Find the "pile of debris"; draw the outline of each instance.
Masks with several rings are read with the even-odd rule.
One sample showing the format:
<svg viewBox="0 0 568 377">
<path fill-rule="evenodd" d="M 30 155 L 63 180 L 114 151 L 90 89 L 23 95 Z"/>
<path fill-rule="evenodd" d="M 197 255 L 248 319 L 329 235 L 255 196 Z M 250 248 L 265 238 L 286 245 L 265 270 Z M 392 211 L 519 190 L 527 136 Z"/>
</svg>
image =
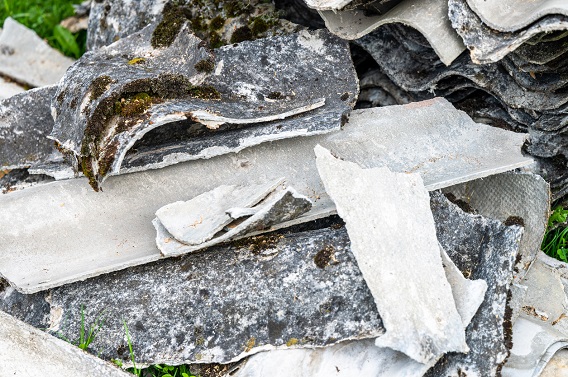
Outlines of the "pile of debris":
<svg viewBox="0 0 568 377">
<path fill-rule="evenodd" d="M 0 374 L 13 369 L 10 362 L 32 352 L 40 360 L 51 352 L 69 358 L 69 373 L 88 375 L 124 375 L 121 371 L 15 319 L 73 341 L 87 324 L 105 318 L 87 351 L 120 365 L 189 364 L 195 373 L 238 376 L 338 375 L 413 376 L 502 376 L 539 375 L 560 348 L 568 346 L 567 266 L 540 253 L 552 200 L 561 200 L 568 191 L 565 76 L 567 9 L 561 4 L 537 1 L 529 13 L 502 14 L 515 0 L 497 6 L 474 0 L 277 1 L 275 6 L 287 6 L 286 20 L 272 3 L 223 1 L 175 2 L 93 1 L 88 21 L 88 53 L 61 71 L 49 70 L 59 78 L 0 101 L 1 214 L 0 301 L 1 316 L 0 345 L 10 353 L 0 364 Z M 16 340 L 28 335 L 40 339 L 41 346 Z"/>
</svg>

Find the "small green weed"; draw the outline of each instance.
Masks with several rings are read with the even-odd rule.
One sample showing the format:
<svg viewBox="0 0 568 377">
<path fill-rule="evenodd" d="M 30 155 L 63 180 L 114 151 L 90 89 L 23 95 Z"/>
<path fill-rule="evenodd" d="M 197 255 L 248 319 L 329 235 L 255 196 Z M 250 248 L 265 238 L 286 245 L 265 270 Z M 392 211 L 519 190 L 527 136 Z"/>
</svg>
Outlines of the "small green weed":
<svg viewBox="0 0 568 377">
<path fill-rule="evenodd" d="M 0 26 L 3 26 L 4 21 L 7 17 L 11 17 L 15 20 L 33 30 L 42 38 L 46 40 L 51 46 L 59 50 L 66 55 L 71 57 L 78 58 L 84 53 L 86 42 L 86 32 L 73 33 L 59 25 L 61 21 L 73 15 L 74 11 L 73 4 L 79 4 L 83 0 L 0 0 Z"/>
<path fill-rule="evenodd" d="M 99 314 L 95 319 L 95 320 L 89 327 L 88 331 L 86 331 L 85 318 L 84 307 L 85 306 L 81 305 L 81 314 L 80 337 L 77 346 L 85 351 L 94 340 L 96 336 L 101 329 L 104 324 L 105 320 L 104 316 L 104 311 Z"/>
<path fill-rule="evenodd" d="M 150 367 L 143 369 L 139 369 L 136 367 L 134 351 L 128 328 L 126 321 L 123 320 L 123 326 L 125 330 L 130 357 L 133 367 L 126 370 L 139 377 L 198 377 L 191 373 L 187 365 L 174 366 L 162 365 L 151 365 Z M 117 366 L 122 367 L 124 363 L 120 360 L 112 360 Z"/>
<path fill-rule="evenodd" d="M 542 251 L 548 255 L 564 262 L 568 262 L 568 227 L 567 223 L 568 213 L 568 209 L 565 209 L 561 206 L 556 206 L 549 219 L 548 228 L 541 246 Z"/>
</svg>

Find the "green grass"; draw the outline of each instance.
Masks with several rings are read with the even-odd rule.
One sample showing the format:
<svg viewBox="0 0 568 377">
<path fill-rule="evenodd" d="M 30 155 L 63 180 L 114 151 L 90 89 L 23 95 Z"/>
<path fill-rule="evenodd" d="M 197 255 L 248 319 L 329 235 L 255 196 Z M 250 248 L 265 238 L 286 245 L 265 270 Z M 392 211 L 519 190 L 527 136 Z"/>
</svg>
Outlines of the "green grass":
<svg viewBox="0 0 568 377">
<path fill-rule="evenodd" d="M 187 365 L 174 366 L 162 365 L 152 365 L 144 369 L 140 369 L 136 367 L 135 356 L 132 342 L 126 321 L 123 320 L 123 325 L 127 340 L 129 350 L 129 354 L 133 367 L 126 370 L 139 377 L 198 377 L 191 373 Z M 123 362 L 120 360 L 112 360 L 117 366 L 122 367 Z"/>
<path fill-rule="evenodd" d="M 542 251 L 548 255 L 564 262 L 568 262 L 568 226 L 567 222 L 568 214 L 568 209 L 565 209 L 561 206 L 556 206 L 549 219 L 547 232 L 545 234 L 543 242 L 541 246 Z"/>
<path fill-rule="evenodd" d="M 58 24 L 63 20 L 73 15 L 74 11 L 72 4 L 79 4 L 83 0 L 0 0 L 0 26 L 3 26 L 4 22 L 7 17 L 11 17 L 20 23 L 35 31 L 40 37 L 44 39 L 53 47 L 59 50 L 66 55 L 74 58 L 78 58 L 85 52 L 86 38 L 86 32 L 72 33 Z"/>
</svg>

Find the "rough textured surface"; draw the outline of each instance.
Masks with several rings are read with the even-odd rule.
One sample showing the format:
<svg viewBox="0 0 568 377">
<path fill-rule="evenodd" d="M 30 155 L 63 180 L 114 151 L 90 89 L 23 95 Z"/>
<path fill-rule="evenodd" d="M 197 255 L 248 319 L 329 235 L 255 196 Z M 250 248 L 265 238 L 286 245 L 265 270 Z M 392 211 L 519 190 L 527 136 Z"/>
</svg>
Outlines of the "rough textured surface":
<svg viewBox="0 0 568 377">
<path fill-rule="evenodd" d="M 15 21 L 11 18 L 7 18 L 4 24 L 2 32 L 0 36 L 0 45 L 1 49 L 0 58 L 0 73 L 27 84 L 33 87 L 38 87 L 56 84 L 61 78 L 67 69 L 73 62 L 73 60 L 64 56 L 58 51 L 52 48 L 33 31 Z"/>
<path fill-rule="evenodd" d="M 325 31 L 303 32 L 287 36 L 244 42 L 218 49 L 213 56 L 190 31 L 187 22 L 169 47 L 155 49 L 150 44 L 158 26 L 150 26 L 105 48 L 86 54 L 67 72 L 53 102 L 56 118 L 52 136 L 61 146 L 81 159 L 83 173 L 89 177 L 94 188 L 98 189 L 106 175 L 118 172 L 127 151 L 148 132 L 166 123 L 188 119 L 205 125 L 207 129 L 217 130 L 223 124 L 221 138 L 216 132 L 204 134 L 185 144 L 186 159 L 206 158 L 242 149 L 260 142 L 301 135 L 323 133 L 340 127 L 346 114 L 352 109 L 358 94 L 358 87 L 347 45 Z M 209 64 L 207 73 L 198 68 L 200 64 Z M 169 146 L 170 155 L 180 154 Z M 253 129 L 239 129 L 258 123 Z M 304 112 L 303 117 L 293 117 Z"/>
<path fill-rule="evenodd" d="M 425 0 L 417 2 L 409 0 L 404 0 L 383 15 L 369 15 L 365 10 L 352 10 L 339 12 L 329 11 L 323 11 L 319 13 L 326 22 L 326 27 L 336 35 L 349 40 L 360 38 L 383 25 L 393 23 L 400 23 L 411 26 L 421 32 L 432 46 L 442 61 L 448 65 L 463 52 L 465 48 L 462 41 L 452 28 L 448 15 L 448 4 L 446 0 Z"/>
<path fill-rule="evenodd" d="M 270 231 L 274 225 L 280 225 L 295 219 L 309 211 L 312 207 L 312 202 L 305 196 L 297 193 L 293 188 L 286 188 L 275 192 L 254 208 L 232 208 L 245 215 L 225 227 L 220 229 L 210 238 L 203 242 L 191 244 L 184 239 L 180 239 L 172 235 L 159 218 L 154 219 L 152 223 L 157 230 L 156 243 L 163 256 L 176 256 L 200 250 L 214 245 L 231 241 L 252 234 L 260 234 Z M 184 215 L 189 219 L 197 217 L 197 213 L 192 210 L 187 213 L 185 209 L 171 214 L 180 219 L 178 223 L 183 225 L 190 230 L 199 228 L 205 215 L 199 215 L 198 219 L 194 221 L 183 219 Z M 171 225 L 172 219 L 162 215 Z M 255 211 L 249 214 L 246 209 Z"/>
<path fill-rule="evenodd" d="M 444 192 L 453 194 L 456 200 L 466 204 L 476 213 L 489 218 L 505 222 L 509 219 L 519 218 L 527 230 L 523 235 L 519 251 L 519 257 L 515 262 L 515 275 L 514 280 L 517 284 L 522 280 L 537 256 L 548 224 L 549 210 L 551 202 L 549 186 L 540 176 L 529 173 L 515 173 L 511 172 L 495 175 L 444 189 Z"/>
<path fill-rule="evenodd" d="M 510 357 L 503 371 L 503 376 L 538 376 L 555 353 L 561 348 L 568 347 L 568 323 L 566 315 L 566 309 L 568 301 L 565 291 L 568 284 L 568 265 L 552 258 L 540 252 L 533 266 L 522 283 L 528 287 L 527 293 L 521 313 L 513 327 L 513 346 Z"/>
<path fill-rule="evenodd" d="M 448 352 L 468 352 L 463 325 L 456 308 L 451 289 L 443 269 L 433 218 L 430 211 L 428 191 L 424 187 L 419 174 L 392 173 L 388 168 L 362 169 L 354 163 L 340 160 L 332 156 L 330 152 L 321 146 L 315 146 L 317 168 L 326 190 L 336 205 L 337 211 L 344 221 L 351 241 L 351 247 L 364 277 L 373 295 L 387 333 L 376 340 L 376 344 L 381 347 L 388 347 L 404 353 L 416 361 L 427 364 Z M 405 239 L 410 233 L 422 250 L 420 258 L 415 258 L 415 247 Z"/>
<path fill-rule="evenodd" d="M 188 245 L 197 245 L 210 240 L 234 220 L 226 211 L 233 207 L 253 207 L 265 198 L 280 184 L 282 180 L 278 180 L 262 185 L 239 186 L 229 185 L 223 185 L 195 197 L 185 202 L 177 202 L 166 205 L 156 211 L 157 218 L 164 227 L 175 239 Z"/>
<path fill-rule="evenodd" d="M 524 136 L 472 122 L 464 113 L 456 111 L 446 100 L 440 99 L 411 105 L 353 111 L 349 123 L 340 131 L 333 134 L 283 140 L 259 145 L 234 154 L 148 171 L 109 178 L 104 192 L 96 193 L 88 188 L 85 179 L 62 181 L 0 196 L 0 238 L 4 241 L 0 247 L 0 272 L 22 291 L 29 293 L 149 261 L 159 258 L 152 221 L 155 211 L 169 203 L 189 199 L 220 185 L 244 185 L 267 182 L 284 176 L 288 185 L 294 187 L 313 201 L 313 210 L 293 221 L 299 223 L 331 215 L 334 208 L 316 172 L 314 146 L 319 144 L 366 168 L 386 165 L 395 172 L 420 172 L 427 188 L 431 190 L 529 165 L 533 162 L 520 154 Z M 407 138 L 396 137 L 402 132 L 413 135 Z M 456 143 L 448 143 L 448 134 Z M 416 145 L 429 145 L 425 150 Z"/>
<path fill-rule="evenodd" d="M 380 348 L 374 345 L 374 339 L 345 342 L 319 349 L 279 350 L 259 353 L 251 357 L 233 377 L 263 377 L 267 376 L 276 377 L 302 376 L 321 377 L 335 376 L 340 377 L 355 377 L 364 376 L 387 377 L 422 377 L 430 366 L 412 360 L 404 354 L 388 348 Z"/>
<path fill-rule="evenodd" d="M 174 12 L 191 22 L 192 31 L 214 48 L 248 39 L 256 39 L 285 34 L 298 29 L 296 25 L 279 18 L 279 14 L 271 3 L 258 0 L 249 0 L 245 2 L 209 0 L 194 1 L 188 0 L 180 0 L 169 3 L 178 11 Z M 133 2 L 129 0 L 101 0 L 94 3 L 90 12 L 87 45 L 88 50 L 93 50 L 105 46 L 139 31 L 150 24 L 168 17 L 168 11 L 165 5 L 169 1 L 161 0 L 145 0 Z"/>
<path fill-rule="evenodd" d="M 370 338 L 383 334 L 382 324 L 371 295 L 361 275 L 349 246 L 349 240 L 344 229 L 326 229 L 287 235 L 274 235 L 246 240 L 230 246 L 212 248 L 205 252 L 137 267 L 53 290 L 51 296 L 52 308 L 60 308 L 65 319 L 60 325 L 59 332 L 68 337 L 78 332 L 80 305 L 85 305 L 88 320 L 105 310 L 106 322 L 91 346 L 105 359 L 122 358 L 129 362 L 128 351 L 124 352 L 126 346 L 122 321 L 126 319 L 138 363 L 163 363 L 172 364 L 187 363 L 228 362 L 266 349 L 308 347 L 329 345 L 345 339 Z M 322 255 L 322 250 L 333 250 L 327 258 Z"/>
<path fill-rule="evenodd" d="M 113 365 L 83 351 L 75 346 L 19 321 L 7 314 L 0 311 L 0 352 L 0 375 L 4 376 L 22 374 L 32 377 L 38 377 L 47 375 L 67 377 L 78 376 L 93 377 L 97 376 L 126 377 L 130 375 Z"/>
<path fill-rule="evenodd" d="M 542 19 L 526 28 L 518 31 L 497 31 L 486 25 L 468 6 L 466 0 L 449 0 L 449 16 L 453 27 L 462 38 L 465 44 L 470 51 L 472 60 L 476 63 L 481 64 L 497 62 L 524 43 L 540 33 L 548 33 L 559 30 L 564 30 L 568 29 L 568 15 L 564 16 L 552 16 Z M 530 7 L 525 5 L 512 9 L 520 9 L 524 10 Z M 512 14 L 511 9 L 506 14 Z M 502 19 L 507 17 L 499 17 Z"/>
<path fill-rule="evenodd" d="M 87 50 L 94 50 L 109 45 L 118 40 L 136 32 L 158 19 L 167 0 L 142 0 L 133 2 L 129 1 L 104 0 L 92 2 L 89 14 L 89 20 L 87 40 Z"/>
<path fill-rule="evenodd" d="M 53 142 L 47 138 L 51 131 L 53 124 L 50 109 L 50 101 L 56 90 L 55 85 L 42 88 L 35 89 L 14 96 L 0 102 L 0 169 L 15 169 L 28 167 L 35 164 L 58 160 L 62 160 L 61 156 L 53 146 Z"/>
<path fill-rule="evenodd" d="M 461 376 L 464 372 L 468 376 L 497 376 L 509 353 L 510 341 L 510 314 L 507 310 L 508 295 L 513 276 L 513 268 L 523 231 L 522 226 L 505 226 L 501 222 L 466 213 L 450 202 L 441 193 L 434 193 L 432 197 L 431 205 L 436 225 L 438 239 L 450 257 L 468 279 L 482 279 L 487 282 L 488 288 L 483 302 L 466 330 L 466 340 L 471 352 L 467 354 L 448 353 L 428 372 L 426 376 Z"/>
<path fill-rule="evenodd" d="M 486 24 L 495 29 L 502 31 L 513 31 L 524 28 L 536 21 L 548 15 L 561 14 L 568 16 L 568 4 L 562 0 L 541 0 L 528 2 L 521 0 L 504 0 L 497 2 L 489 2 L 481 0 L 466 0 L 475 13 L 479 15 Z"/>
</svg>

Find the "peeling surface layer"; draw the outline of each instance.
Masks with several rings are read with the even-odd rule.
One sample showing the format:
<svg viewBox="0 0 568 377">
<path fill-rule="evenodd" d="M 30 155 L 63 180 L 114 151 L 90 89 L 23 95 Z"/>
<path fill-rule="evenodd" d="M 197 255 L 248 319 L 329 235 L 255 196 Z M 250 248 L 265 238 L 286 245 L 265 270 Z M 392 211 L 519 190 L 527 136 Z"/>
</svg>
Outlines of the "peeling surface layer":
<svg viewBox="0 0 568 377">
<path fill-rule="evenodd" d="M 153 49 L 151 39 L 159 26 L 150 26 L 105 48 L 87 54 L 70 69 L 60 86 L 53 104 L 56 120 L 52 136 L 63 148 L 72 152 L 81 159 L 82 169 L 96 190 L 107 175 L 118 173 L 127 151 L 148 132 L 167 123 L 188 119 L 214 130 L 227 123 L 217 141 L 215 133 L 197 139 L 185 147 L 185 159 L 207 158 L 266 141 L 301 135 L 327 132 L 340 127 L 346 114 L 352 109 L 358 94 L 358 87 L 347 44 L 324 31 L 302 32 L 293 35 L 245 42 L 220 48 L 213 53 L 204 48 L 200 40 L 190 33 L 189 24 L 185 23 L 172 45 L 162 48 Z M 254 128 L 242 133 L 239 129 L 253 124 Z"/>
</svg>

